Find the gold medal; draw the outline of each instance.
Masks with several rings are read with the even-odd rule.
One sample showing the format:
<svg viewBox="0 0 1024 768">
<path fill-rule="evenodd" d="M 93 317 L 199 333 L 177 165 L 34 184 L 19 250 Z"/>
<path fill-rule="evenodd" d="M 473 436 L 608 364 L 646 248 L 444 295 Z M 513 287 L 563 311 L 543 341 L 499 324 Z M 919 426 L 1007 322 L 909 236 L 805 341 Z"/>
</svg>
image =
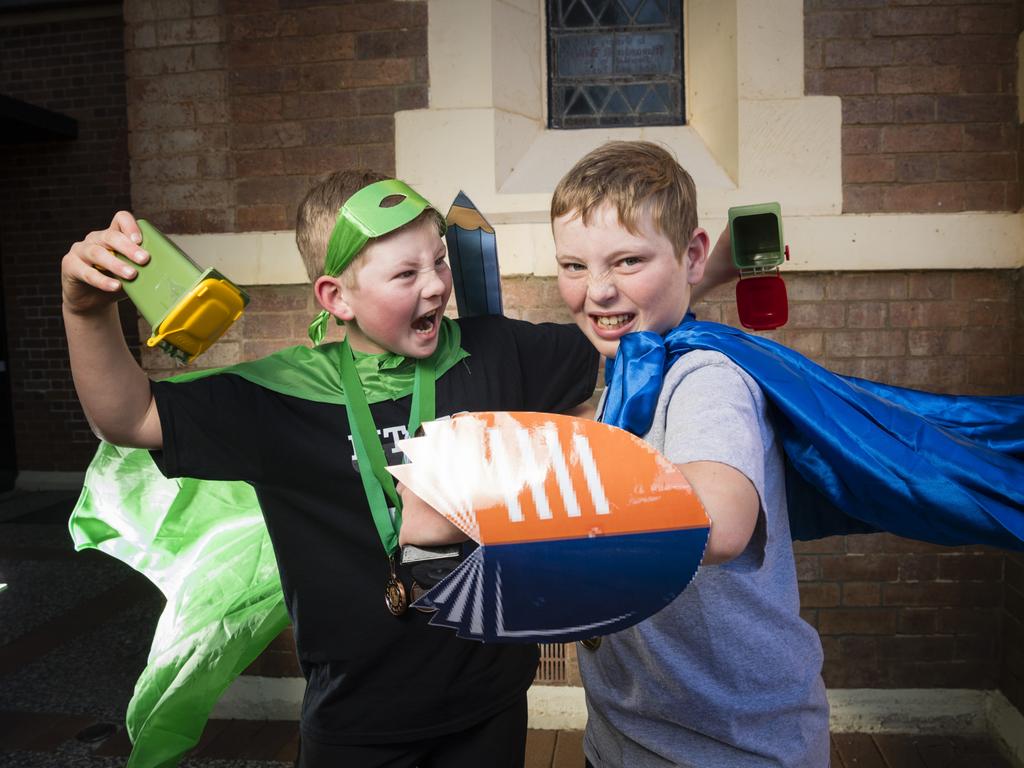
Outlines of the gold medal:
<svg viewBox="0 0 1024 768">
<path fill-rule="evenodd" d="M 405 586 L 396 574 L 394 559 L 389 557 L 390 574 L 385 587 L 385 602 L 388 609 L 394 616 L 401 616 L 407 610 L 408 602 Z"/>
</svg>

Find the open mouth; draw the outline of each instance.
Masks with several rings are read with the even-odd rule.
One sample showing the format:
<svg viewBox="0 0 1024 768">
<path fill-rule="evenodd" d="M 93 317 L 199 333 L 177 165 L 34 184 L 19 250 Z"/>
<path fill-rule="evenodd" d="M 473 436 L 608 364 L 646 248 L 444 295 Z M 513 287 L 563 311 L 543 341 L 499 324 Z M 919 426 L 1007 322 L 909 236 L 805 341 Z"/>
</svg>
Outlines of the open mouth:
<svg viewBox="0 0 1024 768">
<path fill-rule="evenodd" d="M 591 319 L 598 330 L 612 332 L 622 329 L 630 325 L 636 317 L 632 312 L 612 315 L 591 315 Z"/>
<path fill-rule="evenodd" d="M 441 309 L 437 308 L 419 317 L 412 323 L 412 327 L 415 332 L 419 334 L 428 335 L 432 333 L 436 328 L 440 318 L 441 313 Z"/>
</svg>

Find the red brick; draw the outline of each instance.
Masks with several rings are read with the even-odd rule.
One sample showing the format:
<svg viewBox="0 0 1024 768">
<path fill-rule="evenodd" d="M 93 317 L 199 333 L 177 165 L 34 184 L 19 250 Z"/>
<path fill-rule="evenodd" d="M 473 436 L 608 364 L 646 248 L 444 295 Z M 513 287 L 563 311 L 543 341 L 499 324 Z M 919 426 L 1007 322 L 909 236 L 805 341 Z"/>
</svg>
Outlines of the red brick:
<svg viewBox="0 0 1024 768">
<path fill-rule="evenodd" d="M 864 37 L 869 34 L 868 21 L 868 15 L 858 11 L 834 12 L 805 12 L 804 21 L 804 36 L 809 39 L 846 38 Z"/>
<path fill-rule="evenodd" d="M 935 63 L 934 46 L 937 38 L 927 37 L 898 37 L 893 40 L 894 60 L 904 65 L 930 65 Z"/>
<path fill-rule="evenodd" d="M 882 131 L 878 127 L 858 126 L 844 126 L 842 130 L 842 144 L 844 155 L 851 154 L 870 154 L 877 153 L 881 147 Z"/>
<path fill-rule="evenodd" d="M 956 212 L 964 210 L 964 190 L 962 185 L 950 182 L 895 185 L 887 189 L 884 195 L 884 210 L 891 212 Z"/>
<path fill-rule="evenodd" d="M 875 94 L 875 75 L 871 69 L 861 68 L 859 69 L 828 69 L 821 71 L 818 75 L 818 84 L 814 92 L 829 95 L 838 95 Z"/>
<path fill-rule="evenodd" d="M 878 94 L 956 93 L 960 84 L 960 75 L 959 68 L 955 66 L 936 66 L 899 66 L 883 67 L 878 70 L 876 82 Z"/>
<path fill-rule="evenodd" d="M 260 38 L 273 38 L 296 35 L 298 31 L 297 21 L 293 14 L 284 14 L 276 12 L 240 14 L 231 14 L 228 19 L 227 30 L 228 38 L 232 40 L 248 40 Z"/>
<path fill-rule="evenodd" d="M 967 182 L 964 187 L 964 210 L 973 211 L 1016 211 L 1019 207 L 1016 193 L 1017 187 L 1015 183 L 1001 182 Z"/>
<path fill-rule="evenodd" d="M 865 213 L 876 212 L 884 210 L 884 197 L 885 187 L 881 185 L 867 185 L 843 184 L 843 213 Z"/>
<path fill-rule="evenodd" d="M 929 662 L 952 661 L 955 644 L 953 638 L 946 636 L 895 636 L 879 638 L 879 659 L 918 662 Z"/>
<path fill-rule="evenodd" d="M 895 581 L 898 575 L 899 561 L 897 557 L 889 555 L 860 555 L 829 556 L 823 555 L 819 556 L 821 574 L 822 579 L 838 581 Z"/>
<path fill-rule="evenodd" d="M 881 302 L 851 302 L 847 307 L 847 328 L 881 328 L 887 326 L 888 306 Z"/>
<path fill-rule="evenodd" d="M 398 34 L 394 31 L 380 32 L 368 32 L 358 33 L 355 37 L 355 57 L 359 59 L 385 59 L 426 56 L 427 50 L 427 35 L 425 29 L 412 29 Z"/>
<path fill-rule="evenodd" d="M 996 301 L 974 301 L 969 304 L 966 321 L 969 325 L 984 326 L 997 326 L 1008 327 L 1012 320 L 1014 307 L 1008 302 Z"/>
<path fill-rule="evenodd" d="M 231 99 L 230 110 L 232 121 L 243 123 L 266 122 L 274 122 L 282 120 L 282 98 L 280 94 L 257 94 L 253 95 L 240 95 Z"/>
<path fill-rule="evenodd" d="M 945 327 L 958 328 L 963 325 L 968 306 L 966 302 L 942 301 L 896 301 L 889 304 L 890 325 L 895 328 L 926 328 L 933 329 Z"/>
<path fill-rule="evenodd" d="M 922 8 L 906 8 L 886 10 L 875 14 L 873 18 L 873 33 L 880 36 L 887 35 L 903 36 L 918 35 L 942 35 L 957 32 L 957 13 L 955 8 Z"/>
<path fill-rule="evenodd" d="M 292 204 L 301 199 L 309 187 L 309 178 L 296 176 L 281 176 L 238 180 L 235 186 L 237 202 L 241 205 L 274 204 L 285 205 Z"/>
<path fill-rule="evenodd" d="M 1002 580 L 1003 563 L 1001 557 L 990 555 L 966 554 L 955 553 L 937 556 L 938 564 L 938 575 L 940 579 L 949 580 L 967 580 L 997 582 Z"/>
<path fill-rule="evenodd" d="M 299 146 L 306 141 L 305 127 L 302 123 L 294 122 L 283 122 L 261 123 L 238 123 L 231 127 L 232 147 L 239 150 L 272 149 Z"/>
<path fill-rule="evenodd" d="M 939 96 L 937 104 L 937 120 L 944 122 L 1003 122 L 1016 119 L 1016 101 L 1012 94 L 988 95 L 968 94 Z"/>
<path fill-rule="evenodd" d="M 990 584 L 965 582 L 932 582 L 930 583 L 887 583 L 882 586 L 884 604 L 888 606 L 929 606 L 992 607 L 998 604 L 1000 596 L 997 590 L 993 590 Z"/>
<path fill-rule="evenodd" d="M 894 118 L 893 98 L 889 96 L 848 96 L 842 99 L 843 125 L 888 123 L 892 122 Z"/>
<path fill-rule="evenodd" d="M 845 308 L 841 303 L 821 302 L 802 302 L 790 305 L 789 318 L 789 327 L 796 328 L 839 328 L 845 326 Z"/>
<path fill-rule="evenodd" d="M 888 357 L 905 355 L 907 350 L 906 335 L 903 331 L 876 330 L 872 331 L 838 331 L 826 337 L 826 354 L 830 357 Z"/>
<path fill-rule="evenodd" d="M 1018 142 L 1016 127 L 1012 125 L 988 124 L 969 124 L 964 126 L 964 141 L 963 150 L 970 152 L 983 152 L 1016 151 Z"/>
<path fill-rule="evenodd" d="M 1010 362 L 1005 358 L 990 356 L 980 356 L 967 358 L 967 381 L 971 384 L 982 388 L 980 393 L 989 394 L 1014 394 L 1011 390 L 1012 370 Z"/>
<path fill-rule="evenodd" d="M 892 61 L 892 46 L 890 41 L 869 38 L 857 39 L 847 39 L 829 40 L 825 45 L 825 66 L 838 68 L 873 67 L 888 64 Z"/>
<path fill-rule="evenodd" d="M 824 43 L 822 40 L 812 39 L 805 37 L 804 42 L 805 86 L 805 91 L 808 95 L 820 93 L 820 83 L 816 82 L 812 85 L 812 77 L 817 78 L 821 74 L 817 71 L 822 66 L 824 57 Z"/>
<path fill-rule="evenodd" d="M 902 556 L 899 561 L 899 581 L 907 582 L 935 581 L 938 577 L 938 560 L 935 554 L 916 554 Z"/>
<path fill-rule="evenodd" d="M 800 587 L 800 603 L 803 608 L 817 608 L 838 606 L 840 602 L 840 587 L 837 583 L 817 582 L 801 582 Z"/>
<path fill-rule="evenodd" d="M 335 118 L 354 114 L 357 107 L 358 91 L 353 90 L 317 93 L 314 97 L 306 93 L 283 93 L 283 112 L 285 118 L 292 119 Z"/>
<path fill-rule="evenodd" d="M 1016 31 L 1011 34 L 993 35 L 958 35 L 937 39 L 934 44 L 932 53 L 935 64 L 961 64 L 976 65 L 980 63 L 1011 63 L 1015 61 L 1016 49 Z"/>
<path fill-rule="evenodd" d="M 937 115 L 937 98 L 932 95 L 902 95 L 894 97 L 894 123 L 934 123 Z"/>
<path fill-rule="evenodd" d="M 285 172 L 284 153 L 282 149 L 273 148 L 248 151 L 237 151 L 233 153 L 233 159 L 235 166 L 235 173 L 240 178 L 247 178 L 257 176 L 264 176 L 279 175 Z"/>
<path fill-rule="evenodd" d="M 841 604 L 845 607 L 873 607 L 881 605 L 881 588 L 878 583 L 868 582 L 843 582 L 842 587 L 842 593 Z"/>
<path fill-rule="evenodd" d="M 899 155 L 896 165 L 896 180 L 900 182 L 911 183 L 934 181 L 937 171 L 937 156 L 928 154 Z"/>
<path fill-rule="evenodd" d="M 946 299 L 952 297 L 952 275 L 948 272 L 921 272 L 908 274 L 908 298 L 915 299 Z"/>
<path fill-rule="evenodd" d="M 817 331 L 801 331 L 790 329 L 783 329 L 778 338 L 780 342 L 800 353 L 813 359 L 822 356 L 824 349 L 824 335 Z"/>
<path fill-rule="evenodd" d="M 843 157 L 843 177 L 844 183 L 864 183 L 894 181 L 896 177 L 896 167 L 895 158 L 890 155 L 853 155 Z"/>
<path fill-rule="evenodd" d="M 966 66 L 960 67 L 960 91 L 964 93 L 998 93 L 1004 91 L 1007 81 L 1012 82 L 1012 74 L 1005 65 L 990 65 Z"/>
<path fill-rule="evenodd" d="M 899 385 L 934 392 L 955 394 L 963 392 L 968 379 L 968 373 L 962 359 L 940 358 L 913 358 L 902 361 L 904 372 L 900 379 L 894 382 Z"/>
<path fill-rule="evenodd" d="M 912 635 L 931 635 L 939 632 L 939 611 L 933 608 L 908 608 L 899 610 L 896 631 L 901 634 Z"/>
<path fill-rule="evenodd" d="M 284 205 L 259 205 L 257 206 L 238 206 L 236 214 L 237 231 L 243 232 L 252 231 L 274 231 L 287 229 L 294 225 L 294 221 L 290 221 L 286 216 Z"/>
<path fill-rule="evenodd" d="M 284 150 L 284 166 L 289 172 L 314 176 L 328 173 L 347 168 L 354 168 L 360 166 L 358 148 L 349 146 L 299 146 Z"/>
<path fill-rule="evenodd" d="M 1004 34 L 1011 30 L 1016 29 L 1018 24 L 1017 14 L 1013 5 L 983 5 L 973 6 L 967 5 L 959 9 L 957 31 L 963 34 L 983 34 L 987 33 Z"/>
<path fill-rule="evenodd" d="M 818 618 L 818 630 L 824 635 L 890 635 L 895 631 L 897 616 L 897 612 L 891 609 L 879 608 L 864 608 L 858 609 L 831 608 L 819 610 Z"/>
<path fill-rule="evenodd" d="M 224 20 L 220 17 L 210 17 L 194 19 L 179 19 L 162 21 L 156 25 L 156 32 L 157 44 L 161 46 L 170 46 L 222 42 L 225 38 Z"/>
<path fill-rule="evenodd" d="M 958 125 L 898 125 L 881 128 L 881 150 L 887 152 L 924 152 L 957 151 L 962 147 L 963 131 Z"/>
<path fill-rule="evenodd" d="M 959 300 L 973 301 L 978 300 L 988 300 L 1009 301 L 1013 297 L 1015 286 L 1009 273 L 992 270 L 972 270 L 970 271 L 959 271 L 951 273 L 952 296 Z"/>
<path fill-rule="evenodd" d="M 876 273 L 847 273 L 827 277 L 825 284 L 825 299 L 830 300 L 855 300 L 896 299 L 905 298 L 907 294 L 907 277 L 899 273 L 875 272 Z"/>
</svg>

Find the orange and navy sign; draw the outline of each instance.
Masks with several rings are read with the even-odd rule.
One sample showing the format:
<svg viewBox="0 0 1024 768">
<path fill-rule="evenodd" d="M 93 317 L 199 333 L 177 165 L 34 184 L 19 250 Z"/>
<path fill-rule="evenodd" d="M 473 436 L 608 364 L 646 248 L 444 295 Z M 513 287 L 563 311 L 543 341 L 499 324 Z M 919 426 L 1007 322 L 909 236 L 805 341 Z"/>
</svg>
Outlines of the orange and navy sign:
<svg viewBox="0 0 1024 768">
<path fill-rule="evenodd" d="M 637 437 L 612 426 L 567 416 L 524 412 L 467 413 L 424 424 L 424 435 L 398 442 L 410 463 L 389 468 L 392 474 L 482 547 L 427 594 L 423 602 L 439 611 L 431 622 L 451 626 L 464 636 L 487 640 L 562 641 L 625 628 L 659 610 L 689 583 L 703 555 L 710 525 L 706 513 L 682 474 L 665 458 Z M 586 589 L 588 598 L 580 600 L 580 589 Z M 597 584 L 599 599 L 592 599 Z"/>
</svg>

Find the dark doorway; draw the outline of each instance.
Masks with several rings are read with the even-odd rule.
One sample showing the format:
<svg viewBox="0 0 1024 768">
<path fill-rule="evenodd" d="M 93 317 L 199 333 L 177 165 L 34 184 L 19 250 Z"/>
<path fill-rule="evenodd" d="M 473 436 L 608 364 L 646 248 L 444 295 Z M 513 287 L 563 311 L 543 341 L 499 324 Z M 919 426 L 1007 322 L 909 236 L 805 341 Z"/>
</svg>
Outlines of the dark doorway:
<svg viewBox="0 0 1024 768">
<path fill-rule="evenodd" d="M 6 312 L 4 299 L 2 266 L 0 266 L 0 493 L 13 489 L 17 470 L 17 466 L 14 435 L 14 425 L 11 392 L 11 382 L 10 359 L 6 323 Z"/>
</svg>

